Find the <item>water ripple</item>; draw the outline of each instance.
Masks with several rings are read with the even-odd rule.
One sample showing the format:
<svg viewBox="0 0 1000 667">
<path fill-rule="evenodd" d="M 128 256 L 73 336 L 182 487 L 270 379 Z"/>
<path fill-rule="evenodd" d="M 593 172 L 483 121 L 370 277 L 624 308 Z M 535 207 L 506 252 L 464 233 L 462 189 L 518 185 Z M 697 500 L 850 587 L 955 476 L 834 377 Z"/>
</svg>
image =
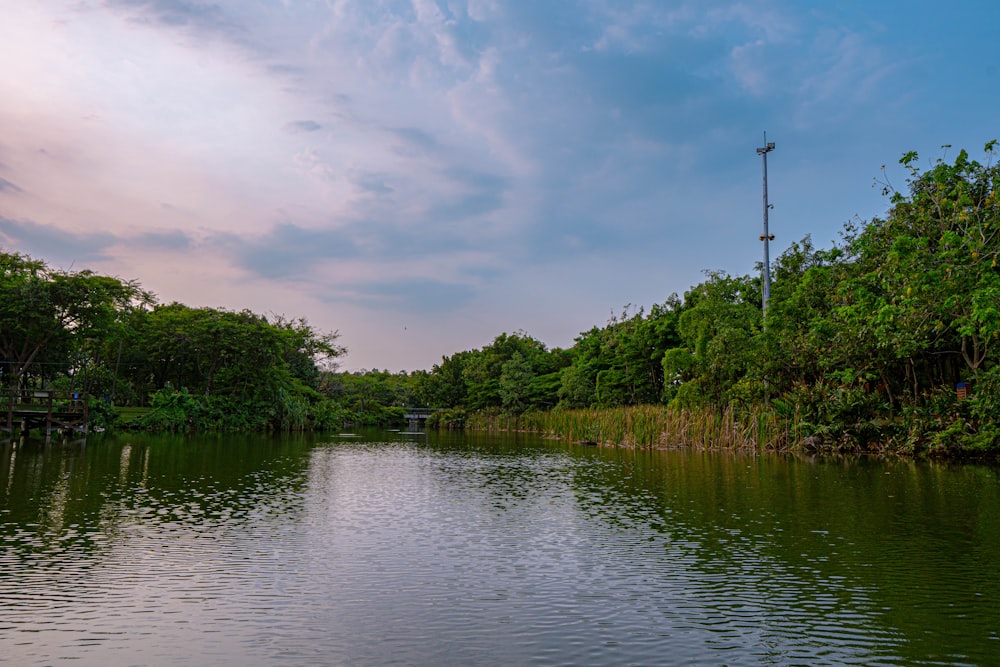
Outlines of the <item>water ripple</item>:
<svg viewBox="0 0 1000 667">
<path fill-rule="evenodd" d="M 409 442 L 375 443 L 353 440 L 310 447 L 297 459 L 272 459 L 235 477 L 210 468 L 177 480 L 151 466 L 116 465 L 93 507 L 60 524 L 54 503 L 40 521 L 14 520 L 11 510 L 0 514 L 0 663 L 37 664 L 74 660 L 82 664 L 168 664 L 221 662 L 254 665 L 394 664 L 407 665 L 511 664 L 870 665 L 981 663 L 991 647 L 972 653 L 982 636 L 1000 645 L 991 620 L 997 619 L 996 586 L 990 578 L 970 583 L 969 575 L 997 550 L 977 544 L 971 569 L 935 567 L 936 576 L 900 597 L 902 587 L 914 582 L 914 570 L 891 569 L 890 561 L 913 564 L 915 546 L 887 529 L 881 541 L 868 540 L 864 529 L 849 533 L 820 511 L 807 520 L 762 497 L 735 504 L 707 474 L 698 485 L 668 468 L 650 468 L 595 451 L 580 456 L 559 448 L 435 447 Z M 916 609 L 930 608 L 942 624 L 925 642 L 908 627 L 902 600 Z M 743 489 L 763 482 L 757 469 L 744 465 L 729 486 Z M 51 487 L 63 508 L 73 505 L 68 478 L 60 477 Z M 947 592 L 971 588 L 980 593 L 957 597 Z"/>
</svg>

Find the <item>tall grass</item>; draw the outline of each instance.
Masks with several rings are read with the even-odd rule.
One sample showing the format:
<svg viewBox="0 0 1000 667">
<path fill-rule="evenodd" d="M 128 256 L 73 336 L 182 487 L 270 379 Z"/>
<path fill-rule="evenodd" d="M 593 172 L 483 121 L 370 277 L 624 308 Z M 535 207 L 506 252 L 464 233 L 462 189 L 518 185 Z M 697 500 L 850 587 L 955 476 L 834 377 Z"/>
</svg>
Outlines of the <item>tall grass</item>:
<svg viewBox="0 0 1000 667">
<path fill-rule="evenodd" d="M 524 414 L 518 421 L 517 428 L 575 441 L 588 441 L 606 445 L 644 448 L 689 447 L 697 449 L 788 450 L 797 444 L 795 420 L 781 416 L 766 407 L 743 412 L 732 407 L 721 409 L 672 410 L 662 406 L 647 406 L 602 409 L 559 410 Z M 469 428 L 478 428 L 470 423 Z"/>
<path fill-rule="evenodd" d="M 464 428 L 471 430 L 482 431 L 510 431 L 525 430 L 523 423 L 523 417 L 520 418 L 516 416 L 496 410 L 486 410 L 469 413 L 465 416 Z"/>
</svg>

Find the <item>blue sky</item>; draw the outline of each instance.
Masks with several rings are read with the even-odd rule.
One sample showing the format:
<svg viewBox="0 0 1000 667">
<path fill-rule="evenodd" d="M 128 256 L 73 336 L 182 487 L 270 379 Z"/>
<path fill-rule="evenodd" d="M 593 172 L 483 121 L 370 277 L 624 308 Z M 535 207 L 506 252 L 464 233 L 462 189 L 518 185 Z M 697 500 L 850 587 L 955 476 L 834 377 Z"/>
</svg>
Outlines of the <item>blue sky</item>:
<svg viewBox="0 0 1000 667">
<path fill-rule="evenodd" d="M 905 185 L 897 159 L 915 149 L 925 166 L 964 147 L 981 160 L 983 143 L 1000 135 L 1000 62 L 995 47 L 1000 5 L 992 2 L 797 2 L 789 0 L 638 2 L 627 0 L 46 0 L 0 0 L 5 63 L 0 70 L 0 245 L 64 268 L 86 268 L 139 281 L 163 300 L 304 317 L 322 330 L 338 330 L 349 351 L 343 368 L 427 369 L 444 355 L 485 345 L 501 332 L 525 331 L 553 347 L 570 347 L 575 336 L 628 305 L 648 307 L 703 280 L 703 269 L 749 274 L 760 257 L 762 132 L 777 146 L 768 159 L 773 255 L 809 233 L 818 246 L 829 246 L 846 222 L 883 214 L 888 204 L 874 184 L 882 166 L 895 186 Z"/>
</svg>

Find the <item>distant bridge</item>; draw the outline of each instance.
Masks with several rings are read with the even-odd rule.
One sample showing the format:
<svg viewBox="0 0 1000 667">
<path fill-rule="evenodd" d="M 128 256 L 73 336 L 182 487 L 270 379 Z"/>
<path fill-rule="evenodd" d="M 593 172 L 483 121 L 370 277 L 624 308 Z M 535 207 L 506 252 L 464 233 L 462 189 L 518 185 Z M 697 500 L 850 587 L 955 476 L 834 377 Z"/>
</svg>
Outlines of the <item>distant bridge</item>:
<svg viewBox="0 0 1000 667">
<path fill-rule="evenodd" d="M 42 427 L 47 437 L 56 431 L 74 431 L 86 433 L 89 420 L 89 396 L 83 392 L 44 390 L 25 390 L 15 389 L 8 392 L 6 398 L 6 418 L 0 426 L 0 430 L 13 435 L 16 425 L 21 434 L 27 434 L 30 428 Z"/>
<path fill-rule="evenodd" d="M 411 431 L 416 431 L 426 424 L 426 420 L 434 413 L 440 410 L 440 408 L 405 408 L 406 411 L 404 416 L 407 421 L 407 428 Z"/>
</svg>

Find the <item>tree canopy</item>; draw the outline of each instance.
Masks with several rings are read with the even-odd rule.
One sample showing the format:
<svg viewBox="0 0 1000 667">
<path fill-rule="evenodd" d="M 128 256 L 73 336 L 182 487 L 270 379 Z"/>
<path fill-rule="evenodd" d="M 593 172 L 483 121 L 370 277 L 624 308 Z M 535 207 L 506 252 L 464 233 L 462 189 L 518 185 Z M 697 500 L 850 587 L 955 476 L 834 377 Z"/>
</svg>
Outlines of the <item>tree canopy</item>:
<svg viewBox="0 0 1000 667">
<path fill-rule="evenodd" d="M 321 397 L 317 392 L 322 371 L 345 350 L 337 344 L 338 334 L 318 332 L 303 319 L 270 318 L 247 311 L 236 312 L 215 308 L 193 308 L 177 303 L 162 305 L 137 283 L 86 271 L 71 272 L 52 269 L 43 262 L 16 253 L 0 252 L 0 380 L 5 387 L 54 386 L 66 384 L 122 405 L 146 405 L 174 401 L 173 393 L 203 397 L 197 409 L 232 428 L 305 426 L 310 418 L 310 409 Z"/>
</svg>

